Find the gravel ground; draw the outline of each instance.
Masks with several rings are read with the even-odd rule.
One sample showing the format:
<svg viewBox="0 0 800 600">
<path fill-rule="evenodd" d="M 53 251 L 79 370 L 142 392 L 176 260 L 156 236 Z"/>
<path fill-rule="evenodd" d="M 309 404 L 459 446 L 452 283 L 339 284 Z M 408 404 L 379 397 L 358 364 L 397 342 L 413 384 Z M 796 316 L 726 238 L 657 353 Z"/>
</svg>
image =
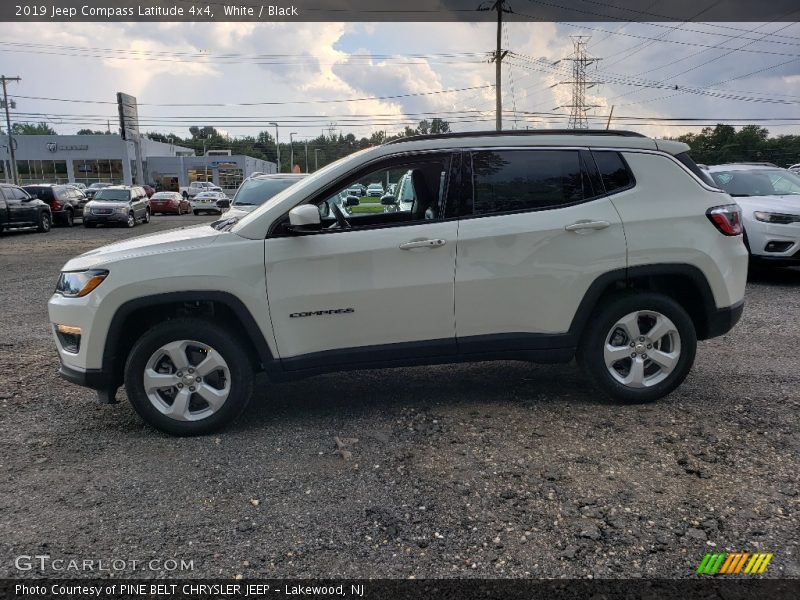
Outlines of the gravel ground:
<svg viewBox="0 0 800 600">
<path fill-rule="evenodd" d="M 45 308 L 61 265 L 71 256 L 114 240 L 214 218 L 161 216 L 135 230 L 58 228 L 47 234 L 8 234 L 0 238 L 2 329 L 0 340 L 0 577 L 42 575 L 40 571 L 17 572 L 13 563 L 16 556 L 42 554 L 64 559 L 193 560 L 193 570 L 121 571 L 118 575 L 151 576 L 258 577 L 690 577 L 706 551 L 774 551 L 767 575 L 799 577 L 798 456 L 800 270 L 785 269 L 751 275 L 744 318 L 731 335 L 699 344 L 696 366 L 684 385 L 666 399 L 649 406 L 620 407 L 599 399 L 575 365 L 539 366 L 508 362 L 335 374 L 287 384 L 260 383 L 258 397 L 235 425 L 216 437 L 174 439 L 144 426 L 127 403 L 98 405 L 91 391 L 60 381 Z M 348 461 L 335 451 L 334 435 L 344 440 L 352 456 Z"/>
</svg>

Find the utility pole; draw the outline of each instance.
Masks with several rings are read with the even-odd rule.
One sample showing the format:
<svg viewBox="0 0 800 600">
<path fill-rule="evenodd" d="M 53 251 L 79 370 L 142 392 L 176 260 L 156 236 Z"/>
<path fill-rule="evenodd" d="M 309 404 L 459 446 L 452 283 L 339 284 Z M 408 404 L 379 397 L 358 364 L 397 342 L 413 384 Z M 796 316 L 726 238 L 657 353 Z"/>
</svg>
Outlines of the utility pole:
<svg viewBox="0 0 800 600">
<path fill-rule="evenodd" d="M 308 151 L 308 142 L 306 139 L 305 144 L 305 173 L 309 173 Z"/>
<path fill-rule="evenodd" d="M 610 127 L 610 125 L 614 110 L 614 105 L 612 105 L 610 111 L 607 122 L 606 129 L 607 131 Z"/>
<path fill-rule="evenodd" d="M 293 136 L 298 134 L 296 133 L 298 132 L 292 132 L 289 134 L 290 140 L 290 168 L 289 172 L 292 173 L 294 168 L 294 159 Z"/>
<path fill-rule="evenodd" d="M 5 109 L 6 120 L 7 128 L 8 144 L 10 156 L 12 178 L 14 184 L 18 184 L 18 174 L 16 162 L 15 147 L 15 143 L 12 137 L 10 114 L 10 103 L 7 94 L 7 82 L 12 81 L 17 82 L 21 81 L 21 77 L 7 77 L 3 75 L 0 78 L 2 82 L 3 92 L 3 101 Z"/>
<path fill-rule="evenodd" d="M 586 46 L 590 36 L 572 36 L 574 48 L 573 55 L 563 60 L 572 61 L 572 80 L 560 82 L 554 85 L 567 84 L 572 84 L 572 97 L 571 104 L 560 106 L 553 110 L 560 108 L 570 108 L 570 114 L 568 126 L 571 129 L 588 129 L 587 111 L 592 108 L 596 108 L 600 106 L 586 104 L 586 90 L 601 82 L 586 80 L 586 68 L 600 60 L 599 58 L 589 57 L 586 53 Z"/>
<path fill-rule="evenodd" d="M 495 86 L 496 98 L 496 131 L 502 131 L 502 61 L 508 53 L 508 50 L 503 51 L 501 46 L 502 30 L 502 17 L 503 13 L 513 13 L 511 9 L 506 7 L 506 0 L 496 0 L 490 5 L 482 4 L 478 7 L 477 11 L 488 11 L 492 10 L 497 12 L 497 36 L 496 50 L 489 62 L 495 62 L 496 69 L 496 82 Z"/>
<path fill-rule="evenodd" d="M 279 142 L 278 134 L 279 136 L 278 129 L 278 123 L 274 122 L 269 122 L 268 125 L 274 125 L 276 134 L 275 136 L 276 150 L 276 158 L 277 164 L 276 173 L 281 173 L 280 149 Z"/>
</svg>

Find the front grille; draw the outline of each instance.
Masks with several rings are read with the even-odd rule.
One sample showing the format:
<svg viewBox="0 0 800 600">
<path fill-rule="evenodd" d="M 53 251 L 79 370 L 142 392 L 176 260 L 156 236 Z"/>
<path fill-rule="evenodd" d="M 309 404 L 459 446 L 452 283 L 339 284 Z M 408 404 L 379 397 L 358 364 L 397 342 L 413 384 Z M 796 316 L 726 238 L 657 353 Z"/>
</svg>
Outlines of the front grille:
<svg viewBox="0 0 800 600">
<path fill-rule="evenodd" d="M 108 215 L 113 214 L 113 209 L 109 208 L 92 208 L 92 214 L 97 215 Z"/>
</svg>

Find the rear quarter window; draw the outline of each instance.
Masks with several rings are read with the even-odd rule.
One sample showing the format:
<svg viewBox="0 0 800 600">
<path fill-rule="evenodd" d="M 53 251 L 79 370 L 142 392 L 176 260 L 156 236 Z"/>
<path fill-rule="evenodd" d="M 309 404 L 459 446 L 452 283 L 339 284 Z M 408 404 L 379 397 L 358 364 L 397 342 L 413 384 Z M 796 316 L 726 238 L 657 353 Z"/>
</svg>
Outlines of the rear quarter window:
<svg viewBox="0 0 800 600">
<path fill-rule="evenodd" d="M 592 153 L 605 189 L 605 193 L 612 193 L 633 187 L 635 180 L 627 164 L 619 152 L 609 151 L 593 151 Z"/>
<path fill-rule="evenodd" d="M 713 180 L 708 173 L 699 167 L 698 166 L 691 157 L 687 151 L 674 156 L 678 160 L 703 182 L 712 187 L 719 187 Z"/>
</svg>

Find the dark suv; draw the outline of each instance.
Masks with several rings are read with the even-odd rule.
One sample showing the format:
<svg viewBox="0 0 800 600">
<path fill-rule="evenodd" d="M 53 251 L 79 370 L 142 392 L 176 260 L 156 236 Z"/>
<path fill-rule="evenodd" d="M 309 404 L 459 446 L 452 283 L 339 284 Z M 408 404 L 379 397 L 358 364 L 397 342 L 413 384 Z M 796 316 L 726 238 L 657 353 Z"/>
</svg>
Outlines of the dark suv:
<svg viewBox="0 0 800 600">
<path fill-rule="evenodd" d="M 34 184 L 23 187 L 32 196 L 40 199 L 50 206 L 53 218 L 55 223 L 72 226 L 75 218 L 83 217 L 84 207 L 87 201 L 86 195 L 80 190 L 67 185 L 49 184 Z"/>
<path fill-rule="evenodd" d="M 37 231 L 47 233 L 50 229 L 52 219 L 50 207 L 44 202 L 31 196 L 20 187 L 13 185 L 0 183 L 0 233 L 6 229 L 21 229 L 36 228 Z"/>
</svg>

